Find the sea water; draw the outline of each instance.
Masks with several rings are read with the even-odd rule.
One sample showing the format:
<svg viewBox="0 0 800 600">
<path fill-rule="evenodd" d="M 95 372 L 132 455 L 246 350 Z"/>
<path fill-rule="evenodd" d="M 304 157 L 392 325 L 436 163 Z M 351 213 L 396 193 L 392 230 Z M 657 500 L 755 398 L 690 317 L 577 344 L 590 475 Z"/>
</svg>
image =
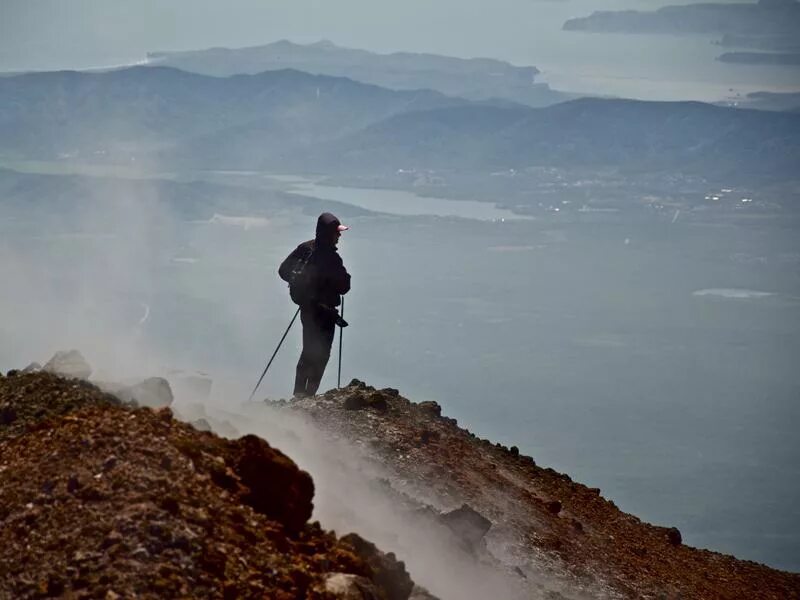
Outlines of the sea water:
<svg viewBox="0 0 800 600">
<path fill-rule="evenodd" d="M 623 210 L 612 223 L 586 214 L 577 220 L 554 214 L 534 220 L 509 221 L 375 214 L 349 217 L 339 249 L 354 281 L 345 306 L 343 381 L 356 377 L 378 387 L 391 386 L 414 401 L 437 400 L 447 415 L 481 436 L 513 446 L 582 483 L 598 487 L 624 510 L 653 523 L 680 528 L 686 543 L 800 571 L 800 446 L 796 438 L 800 416 L 800 250 L 792 217 L 700 223 L 686 216 L 677 221 L 629 219 Z M 1 321 L 0 369 L 19 367 L 63 347 L 79 347 L 99 370 L 113 356 L 140 351 L 152 364 L 208 372 L 230 407 L 243 399 L 225 390 L 224 380 L 252 387 L 295 311 L 276 272 L 278 264 L 299 242 L 313 236 L 314 217 L 299 212 L 270 216 L 262 227 L 249 227 L 247 216 L 180 223 L 132 255 L 134 265 L 97 263 L 105 254 L 124 261 L 125 237 L 52 235 L 9 222 L 3 228 L 4 260 L 0 263 L 7 298 L 22 295 Z M 263 396 L 288 397 L 300 344 L 300 331 L 292 330 L 263 384 Z M 321 389 L 336 386 L 335 350 Z"/>
</svg>

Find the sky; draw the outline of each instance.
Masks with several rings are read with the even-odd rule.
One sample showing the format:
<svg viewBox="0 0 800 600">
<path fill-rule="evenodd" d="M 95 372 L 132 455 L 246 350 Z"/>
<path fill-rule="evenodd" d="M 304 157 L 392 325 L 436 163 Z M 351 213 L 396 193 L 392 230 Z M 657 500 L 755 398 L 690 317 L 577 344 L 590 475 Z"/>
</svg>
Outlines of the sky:
<svg viewBox="0 0 800 600">
<path fill-rule="evenodd" d="M 668 36 L 613 36 L 562 32 L 563 21 L 603 9 L 655 9 L 670 0 L 497 0 L 490 5 L 484 0 L 406 0 L 399 2 L 364 0 L 237 0 L 225 1 L 187 0 L 0 0 L 0 71 L 72 69 L 131 64 L 145 59 L 147 51 L 199 49 L 214 46 L 238 47 L 263 44 L 283 39 L 304 43 L 327 39 L 341 45 L 377 51 L 424 51 L 464 57 L 487 56 L 540 68 L 543 80 L 562 90 L 669 99 L 706 99 L 730 91 L 785 90 L 800 89 L 798 70 L 725 66 L 713 61 L 719 50 L 706 38 L 676 38 Z"/>
<path fill-rule="evenodd" d="M 215 45 L 254 45 L 285 38 L 301 41 L 314 41 L 324 38 L 343 44 L 378 50 L 427 50 L 468 56 L 506 54 L 514 47 L 535 42 L 528 36 L 543 29 L 557 29 L 564 20 L 599 9 L 654 8 L 666 3 L 656 0 L 498 0 L 489 11 L 485 0 L 406 0 L 402 2 L 379 2 L 363 0 L 231 0 L 226 2 L 202 0 L 139 0 L 135 2 L 115 0 L 1 0 L 0 5 L 0 59 L 4 67 L 47 69 L 62 66 L 85 66 L 91 62 L 128 61 L 143 58 L 146 51 L 172 49 L 192 49 Z"/>
</svg>

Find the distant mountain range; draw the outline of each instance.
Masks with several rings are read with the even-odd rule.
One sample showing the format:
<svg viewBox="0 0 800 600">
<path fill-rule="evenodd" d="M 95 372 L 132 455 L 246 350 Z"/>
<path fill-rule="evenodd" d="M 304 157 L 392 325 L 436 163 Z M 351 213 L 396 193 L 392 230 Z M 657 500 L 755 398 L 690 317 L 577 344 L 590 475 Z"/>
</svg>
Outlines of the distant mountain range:
<svg viewBox="0 0 800 600">
<path fill-rule="evenodd" d="M 623 100 L 581 99 L 542 109 L 507 109 L 488 107 L 457 107 L 398 115 L 317 150 L 335 157 L 341 168 L 377 168 L 388 164 L 404 167 L 449 169 L 484 168 L 524 168 L 531 165 L 569 167 L 616 168 L 639 172 L 681 172 L 712 177 L 797 179 L 800 172 L 800 115 L 725 108 L 694 102 L 647 102 Z"/>
<path fill-rule="evenodd" d="M 551 90 L 547 84 L 535 82 L 540 70 L 533 66 L 516 66 L 504 61 L 485 58 L 465 59 L 431 54 L 402 52 L 389 54 L 379 54 L 362 50 L 341 47 L 327 41 L 304 45 L 284 40 L 261 46 L 233 49 L 223 48 L 178 52 L 154 52 L 147 55 L 149 64 L 173 67 L 196 73 L 215 76 L 226 76 L 238 74 L 254 74 L 269 70 L 293 69 L 315 74 L 349 78 L 358 81 L 396 90 L 432 89 L 448 95 L 474 100 L 504 99 L 532 106 L 545 106 L 569 99 L 568 95 Z"/>
<path fill-rule="evenodd" d="M 466 100 L 451 98 L 429 90 L 393 91 L 340 78 L 324 77 L 288 70 L 221 78 L 204 76 L 169 68 L 137 67 L 105 73 L 57 72 L 30 74 L 0 78 L 0 152 L 6 156 L 50 158 L 67 157 L 120 162 L 163 154 L 184 156 L 199 161 L 208 150 L 215 156 L 224 154 L 232 165 L 249 158 L 241 155 L 243 147 L 252 142 L 262 156 L 267 150 L 282 152 L 349 133 L 397 113 L 467 104 Z"/>
<path fill-rule="evenodd" d="M 0 158 L 51 159 L 60 157 L 93 162 L 154 164 L 164 168 L 257 169 L 297 173 L 392 172 L 400 168 L 472 170 L 542 166 L 688 172 L 709 177 L 797 179 L 800 163 L 800 114 L 733 109 L 692 102 L 646 102 L 623 100 L 581 99 L 541 109 L 470 102 L 429 91 L 393 91 L 348 80 L 289 71 L 215 78 L 170 69 L 141 67 L 102 74 L 59 72 L 0 78 Z"/>
</svg>

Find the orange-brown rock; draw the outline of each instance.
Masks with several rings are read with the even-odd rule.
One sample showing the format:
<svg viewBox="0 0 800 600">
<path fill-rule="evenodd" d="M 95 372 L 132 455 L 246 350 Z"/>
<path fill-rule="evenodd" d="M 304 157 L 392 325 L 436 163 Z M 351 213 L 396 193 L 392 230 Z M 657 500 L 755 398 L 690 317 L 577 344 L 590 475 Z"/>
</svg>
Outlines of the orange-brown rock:
<svg viewBox="0 0 800 600">
<path fill-rule="evenodd" d="M 800 598 L 800 574 L 782 572 L 760 564 L 682 544 L 679 530 L 651 525 L 621 510 L 611 501 L 601 497 L 599 490 L 572 481 L 569 476 L 536 465 L 532 458 L 518 454 L 518 450 L 489 443 L 458 427 L 454 420 L 441 416 L 438 403 L 426 402 L 418 405 L 398 395 L 396 390 L 376 390 L 356 380 L 349 387 L 289 404 L 288 409 L 307 415 L 316 426 L 336 436 L 356 440 L 372 440 L 368 450 L 405 489 L 409 484 L 440 500 L 438 510 L 450 510 L 464 503 L 492 522 L 487 538 L 497 535 L 504 549 L 518 565 L 535 557 L 542 557 L 611 597 L 707 599 L 757 598 L 780 600 Z M 385 411 L 344 410 L 352 397 L 374 397 L 382 394 L 387 407 Z"/>
<path fill-rule="evenodd" d="M 129 409 L 89 384 L 40 373 L 0 377 L 0 404 L 6 416 L 0 424 L 0 600 L 60 596 L 75 598 L 269 598 L 278 600 L 338 597 L 331 589 L 331 580 L 368 581 L 378 600 L 396 598 L 396 587 L 386 587 L 383 572 L 349 545 L 309 520 L 314 484 L 290 459 L 252 435 L 231 442 L 174 420 L 169 410 Z"/>
</svg>

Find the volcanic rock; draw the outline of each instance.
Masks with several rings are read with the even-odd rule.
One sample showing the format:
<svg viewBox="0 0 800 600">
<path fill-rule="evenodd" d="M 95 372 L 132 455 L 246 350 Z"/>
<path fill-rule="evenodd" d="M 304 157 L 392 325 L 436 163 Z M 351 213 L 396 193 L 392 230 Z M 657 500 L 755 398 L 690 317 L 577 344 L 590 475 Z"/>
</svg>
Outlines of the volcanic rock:
<svg viewBox="0 0 800 600">
<path fill-rule="evenodd" d="M 312 511 L 313 483 L 290 459 L 255 435 L 229 441 L 174 420 L 169 409 L 130 408 L 88 383 L 60 378 L 48 373 L 31 373 L 0 379 L 0 405 L 13 407 L 19 417 L 9 426 L 0 427 L 0 598 L 68 597 L 73 598 L 269 598 L 277 600 L 332 597 L 325 586 L 347 581 L 364 592 L 359 597 L 380 600 L 406 600 L 413 585 L 402 563 L 363 540 L 343 542 L 308 519 Z"/>
<path fill-rule="evenodd" d="M 371 441 L 358 446 L 363 458 L 377 465 L 388 486 L 398 495 L 409 494 L 436 510 L 466 504 L 481 517 L 474 520 L 477 528 L 463 527 L 456 515 L 472 514 L 465 510 L 455 511 L 452 549 L 474 561 L 474 573 L 486 564 L 503 565 L 492 572 L 512 573 L 524 560 L 527 579 L 514 574 L 513 581 L 506 580 L 517 592 L 499 595 L 504 598 L 655 598 L 663 596 L 689 598 L 800 598 L 800 576 L 717 553 L 677 544 L 674 532 L 670 546 L 667 529 L 643 522 L 601 496 L 600 490 L 582 485 L 554 469 L 544 468 L 510 448 L 480 439 L 442 414 L 441 407 L 435 402 L 417 404 L 380 393 L 388 399 L 389 411 L 343 410 L 348 396 L 368 396 L 369 386 L 359 380 L 347 388 L 324 394 L 325 401 L 311 400 L 265 410 L 286 410 L 307 418 L 307 422 L 335 440 Z M 435 532 L 444 521 L 435 515 L 429 529 Z M 425 521 L 427 510 L 420 512 L 419 521 Z"/>
<path fill-rule="evenodd" d="M 174 398 L 169 383 L 166 379 L 159 377 L 152 377 L 134 385 L 122 388 L 114 393 L 124 402 L 134 402 L 139 406 L 154 408 L 169 407 L 172 403 Z"/>
<path fill-rule="evenodd" d="M 12 406 L 8 405 L 0 406 L 0 426 L 4 426 L 11 425 L 17 419 L 17 415 L 16 411 Z"/>
<path fill-rule="evenodd" d="M 38 427 L 40 423 L 52 418 L 60 418 L 75 410 L 91 405 L 102 404 L 120 404 L 116 397 L 101 392 L 92 384 L 84 380 L 69 380 L 57 375 L 44 372 L 23 374 L 19 373 L 13 377 L 0 378 L 0 410 L 5 417 L 0 416 L 0 442 L 30 429 Z"/>
<path fill-rule="evenodd" d="M 367 398 L 367 406 L 372 409 L 380 412 L 384 412 L 388 410 L 388 404 L 387 400 L 381 392 L 375 392 L 370 394 Z"/>
<path fill-rule="evenodd" d="M 367 400 L 363 395 L 359 394 L 351 394 L 345 398 L 343 405 L 344 410 L 360 410 L 364 409 L 367 405 Z"/>
<path fill-rule="evenodd" d="M 467 504 L 464 504 L 459 508 L 441 515 L 440 519 L 458 538 L 467 549 L 474 552 L 480 549 L 481 542 L 492 525 L 491 521 L 487 519 Z"/>
<path fill-rule="evenodd" d="M 66 351 L 58 351 L 42 368 L 43 371 L 60 375 L 65 377 L 81 379 L 88 379 L 92 372 L 91 367 L 79 351 L 74 349 Z"/>
<path fill-rule="evenodd" d="M 201 418 L 191 422 L 192 425 L 199 431 L 209 432 L 213 430 L 208 420 L 204 418 Z"/>
<path fill-rule="evenodd" d="M 283 524 L 289 532 L 298 532 L 310 517 L 313 509 L 312 501 L 314 490 L 313 483 L 308 473 L 299 470 L 293 461 L 277 450 L 271 448 L 267 442 L 253 435 L 247 435 L 227 444 L 226 460 L 247 490 L 241 498 L 255 510 Z"/>
<path fill-rule="evenodd" d="M 417 405 L 418 410 L 424 414 L 433 417 L 441 417 L 441 406 L 437 402 L 433 401 L 423 401 Z"/>
<path fill-rule="evenodd" d="M 545 503 L 545 506 L 550 513 L 557 515 L 561 512 L 562 508 L 561 502 L 557 500 L 552 500 Z"/>
<path fill-rule="evenodd" d="M 377 587 L 368 579 L 364 577 L 351 574 L 339 573 L 332 573 L 326 577 L 324 584 L 324 590 L 329 593 L 334 594 L 337 599 L 346 600 L 381 600 L 380 593 Z"/>
<path fill-rule="evenodd" d="M 680 532 L 677 528 L 673 527 L 667 530 L 667 539 L 670 544 L 674 546 L 679 546 L 682 542 L 682 536 Z"/>
<path fill-rule="evenodd" d="M 342 407 L 346 410 L 350 410 L 354 411 L 367 409 L 371 409 L 380 412 L 386 412 L 389 408 L 389 404 L 387 396 L 382 392 L 373 390 L 375 388 L 367 389 L 358 388 L 354 390 L 348 390 L 342 402 Z M 327 394 L 323 397 L 330 399 L 336 398 L 336 394 Z"/>
<path fill-rule="evenodd" d="M 402 561 L 398 561 L 393 553 L 383 554 L 375 545 L 356 534 L 352 533 L 341 538 L 342 543 L 348 544 L 354 549 L 356 554 L 368 564 L 371 570 L 370 580 L 386 592 L 387 600 L 407 600 L 415 584 L 409 576 Z"/>
</svg>

